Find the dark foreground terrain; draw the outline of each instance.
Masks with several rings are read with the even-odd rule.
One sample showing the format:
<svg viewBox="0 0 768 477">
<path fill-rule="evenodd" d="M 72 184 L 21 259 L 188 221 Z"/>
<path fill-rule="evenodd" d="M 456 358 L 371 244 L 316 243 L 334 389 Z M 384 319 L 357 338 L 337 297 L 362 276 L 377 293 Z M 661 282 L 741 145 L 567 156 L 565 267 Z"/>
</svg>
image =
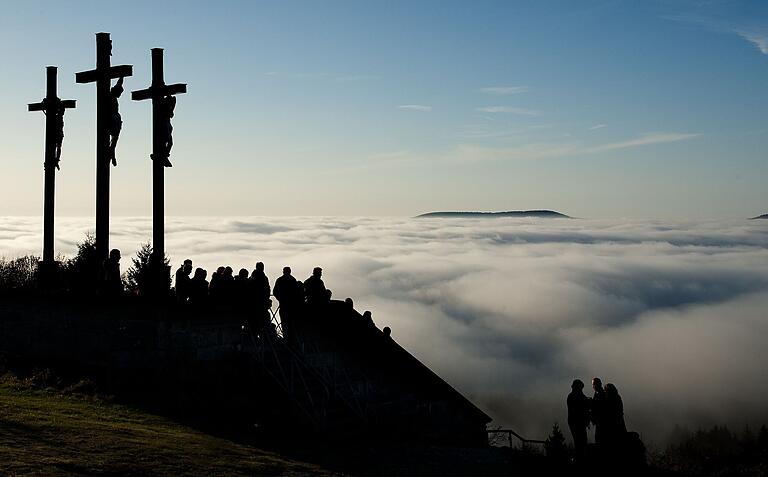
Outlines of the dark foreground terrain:
<svg viewBox="0 0 768 477">
<path fill-rule="evenodd" d="M 268 438 L 255 431 L 249 435 L 228 435 L 219 431 L 204 431 L 134 407 L 116 402 L 116 398 L 99 394 L 94 383 L 88 380 L 66 383 L 46 370 L 20 376 L 10 371 L 0 376 L 0 475 L 128 475 L 187 476 L 198 475 L 265 476 L 361 475 L 382 476 L 421 475 L 433 476 L 494 475 L 530 475 L 537 468 L 547 467 L 543 455 L 498 449 L 461 449 L 408 445 L 329 442 L 306 437 L 301 429 L 296 429 L 294 437 Z"/>
<path fill-rule="evenodd" d="M 370 476 L 476 476 L 580 475 L 589 468 L 590 475 L 707 476 L 732 475 L 765 476 L 766 432 L 763 428 L 752 437 L 749 456 L 740 450 L 743 439 L 722 428 L 697 432 L 680 444 L 662 453 L 650 452 L 648 469 L 615 473 L 616 468 L 597 459 L 584 467 L 545 456 L 539 448 L 525 450 L 502 448 L 471 449 L 377 442 L 337 442 L 314 438 L 298 428 L 281 437 L 260 435 L 258 429 L 246 434 L 205 428 L 194 423 L 184 424 L 134 406 L 119 403 L 117 397 L 100 394 L 95 383 L 88 380 L 64 381 L 46 369 L 30 373 L 0 372 L 0 475 L 166 475 L 289 476 L 355 475 Z"/>
<path fill-rule="evenodd" d="M 20 379 L 7 373 L 0 384 L 0 475 L 90 475 L 94 474 L 151 475 L 186 475 L 281 476 L 336 475 L 318 466 L 305 463 L 278 454 L 210 435 L 160 417 L 78 392 L 89 391 L 90 384 L 86 383 L 59 390 L 34 386 L 34 379 Z"/>
</svg>

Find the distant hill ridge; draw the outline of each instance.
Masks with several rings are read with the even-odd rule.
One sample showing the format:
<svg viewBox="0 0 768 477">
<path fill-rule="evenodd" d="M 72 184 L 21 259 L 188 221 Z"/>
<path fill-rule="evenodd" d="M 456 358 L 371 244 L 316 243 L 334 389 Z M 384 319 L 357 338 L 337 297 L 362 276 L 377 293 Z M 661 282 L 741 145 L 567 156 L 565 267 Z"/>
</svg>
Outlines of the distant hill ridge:
<svg viewBox="0 0 768 477">
<path fill-rule="evenodd" d="M 572 218 L 567 215 L 551 210 L 528 210 L 524 211 L 513 211 L 491 212 L 447 211 L 426 213 L 416 216 L 416 218 L 441 218 L 473 218 L 480 217 L 485 218 L 514 217 L 559 218 Z"/>
<path fill-rule="evenodd" d="M 768 214 L 762 214 L 762 215 L 754 217 L 752 217 L 752 220 L 759 219 L 768 219 Z"/>
</svg>

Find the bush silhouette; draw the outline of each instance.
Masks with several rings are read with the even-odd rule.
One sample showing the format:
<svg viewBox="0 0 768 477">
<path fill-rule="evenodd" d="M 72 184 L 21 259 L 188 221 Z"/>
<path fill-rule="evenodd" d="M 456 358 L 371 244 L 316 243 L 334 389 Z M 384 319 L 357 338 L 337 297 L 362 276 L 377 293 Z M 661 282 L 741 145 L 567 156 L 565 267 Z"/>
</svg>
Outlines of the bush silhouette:
<svg viewBox="0 0 768 477">
<path fill-rule="evenodd" d="M 39 257 L 32 255 L 29 255 L 10 260 L 0 258 L 0 293 L 15 293 L 33 290 L 36 286 L 37 280 L 37 272 Z"/>
<path fill-rule="evenodd" d="M 568 450 L 564 436 L 559 428 L 559 424 L 555 423 L 552 428 L 551 434 L 547 438 L 544 445 L 547 457 L 552 460 L 558 462 L 566 462 L 568 459 Z"/>
<path fill-rule="evenodd" d="M 153 248 L 150 241 L 141 246 L 136 255 L 132 260 L 132 265 L 124 274 L 126 287 L 133 292 L 142 295 L 147 295 L 151 293 L 153 283 L 151 282 L 155 276 L 153 272 L 152 254 Z M 165 268 L 170 266 L 170 261 L 168 257 L 164 255 L 162 264 Z M 168 280 L 166 288 L 170 288 L 170 275 L 168 275 Z"/>
<path fill-rule="evenodd" d="M 63 282 L 68 289 L 73 292 L 79 294 L 92 293 L 95 291 L 101 268 L 96 250 L 95 238 L 93 234 L 87 233 L 83 241 L 77 245 L 78 249 L 76 255 L 64 263 L 62 269 L 62 274 Z"/>
</svg>

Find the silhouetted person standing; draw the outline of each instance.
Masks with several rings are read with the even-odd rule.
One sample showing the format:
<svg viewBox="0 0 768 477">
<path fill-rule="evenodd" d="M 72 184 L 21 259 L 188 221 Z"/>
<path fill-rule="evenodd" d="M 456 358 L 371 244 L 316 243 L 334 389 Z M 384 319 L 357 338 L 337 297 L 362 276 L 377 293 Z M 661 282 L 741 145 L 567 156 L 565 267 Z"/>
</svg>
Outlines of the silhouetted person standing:
<svg viewBox="0 0 768 477">
<path fill-rule="evenodd" d="M 296 282 L 296 303 L 301 304 L 305 303 L 306 296 L 305 291 L 304 283 L 302 281 L 298 280 Z"/>
<path fill-rule="evenodd" d="M 210 282 L 209 289 L 209 294 L 211 301 L 216 302 L 221 302 L 223 299 L 223 280 L 225 272 L 225 267 L 221 266 L 212 274 Z"/>
<path fill-rule="evenodd" d="M 595 443 L 599 445 L 605 444 L 606 410 L 606 395 L 600 378 L 595 377 L 592 381 L 592 385 L 594 392 L 591 402 L 591 420 L 595 427 Z"/>
<path fill-rule="evenodd" d="M 362 317 L 366 325 L 371 327 L 375 327 L 374 321 L 372 319 L 372 315 L 371 311 L 365 310 L 362 316 Z"/>
<path fill-rule="evenodd" d="M 297 281 L 291 274 L 291 267 L 283 267 L 283 275 L 276 280 L 274 290 L 274 294 L 280 303 L 281 309 L 286 305 L 290 305 L 291 301 L 295 300 L 297 292 Z"/>
<path fill-rule="evenodd" d="M 583 392 L 584 384 L 581 380 L 575 379 L 571 386 L 571 391 L 567 398 L 568 420 L 569 428 L 573 438 L 576 458 L 580 460 L 585 457 L 588 440 L 587 439 L 587 430 L 590 420 L 590 400 Z"/>
<path fill-rule="evenodd" d="M 252 272 L 250 278 L 251 287 L 254 295 L 255 304 L 259 312 L 270 307 L 269 305 L 271 290 L 269 280 L 264 271 L 264 265 L 262 262 L 258 262 L 255 269 Z"/>
<path fill-rule="evenodd" d="M 109 133 L 110 137 L 109 150 L 109 156 L 113 165 L 116 166 L 116 148 L 122 127 L 122 119 L 119 110 L 119 99 L 124 90 L 123 85 L 124 78 L 120 77 L 116 85 L 110 90 L 109 101 Z"/>
<path fill-rule="evenodd" d="M 293 340 L 294 336 L 293 322 L 299 305 L 299 286 L 297 280 L 292 276 L 290 267 L 284 267 L 282 276 L 275 281 L 274 294 L 279 302 L 281 323 L 283 334 L 288 340 Z"/>
<path fill-rule="evenodd" d="M 322 269 L 319 267 L 315 267 L 311 276 L 304 281 L 304 289 L 306 296 L 307 303 L 312 304 L 316 304 L 323 303 L 328 301 L 328 294 L 322 279 Z"/>
<path fill-rule="evenodd" d="M 186 259 L 181 267 L 175 272 L 175 287 L 177 300 L 182 303 L 186 303 L 189 299 L 190 293 L 190 284 L 191 278 L 190 278 L 193 268 L 191 259 Z"/>
<path fill-rule="evenodd" d="M 234 282 L 233 269 L 229 266 L 225 266 L 224 274 L 220 277 L 221 279 L 221 296 L 226 304 L 232 304 L 234 295 Z"/>
<path fill-rule="evenodd" d="M 605 431 L 604 435 L 607 441 L 618 443 L 622 441 L 627 432 L 624 416 L 624 411 L 622 399 L 615 385 L 609 382 L 605 387 Z"/>
<path fill-rule="evenodd" d="M 103 263 L 104 289 L 104 294 L 111 297 L 115 297 L 120 295 L 124 292 L 124 288 L 120 271 L 120 265 L 121 253 L 117 248 L 110 251 L 109 256 Z"/>
<path fill-rule="evenodd" d="M 234 277 L 233 288 L 233 302 L 239 307 L 243 309 L 247 306 L 250 295 L 250 283 L 248 279 L 249 274 L 247 269 L 243 268 L 239 270 L 238 275 Z"/>
<path fill-rule="evenodd" d="M 197 305 L 205 303 L 207 300 L 209 292 L 209 283 L 206 279 L 207 271 L 201 268 L 197 268 L 192 279 L 190 280 L 189 297 L 189 302 Z"/>
</svg>

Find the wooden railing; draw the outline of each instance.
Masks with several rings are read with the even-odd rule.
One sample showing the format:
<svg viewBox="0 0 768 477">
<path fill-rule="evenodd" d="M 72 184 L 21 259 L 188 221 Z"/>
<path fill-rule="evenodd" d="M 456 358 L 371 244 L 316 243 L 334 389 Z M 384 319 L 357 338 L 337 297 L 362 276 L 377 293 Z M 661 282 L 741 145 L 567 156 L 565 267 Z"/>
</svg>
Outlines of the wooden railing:
<svg viewBox="0 0 768 477">
<path fill-rule="evenodd" d="M 523 445 L 532 444 L 545 444 L 545 441 L 541 440 L 527 439 L 511 429 L 494 429 L 485 431 L 490 435 L 493 434 L 507 434 L 510 449 L 513 447 L 513 436 L 519 440 Z"/>
</svg>

